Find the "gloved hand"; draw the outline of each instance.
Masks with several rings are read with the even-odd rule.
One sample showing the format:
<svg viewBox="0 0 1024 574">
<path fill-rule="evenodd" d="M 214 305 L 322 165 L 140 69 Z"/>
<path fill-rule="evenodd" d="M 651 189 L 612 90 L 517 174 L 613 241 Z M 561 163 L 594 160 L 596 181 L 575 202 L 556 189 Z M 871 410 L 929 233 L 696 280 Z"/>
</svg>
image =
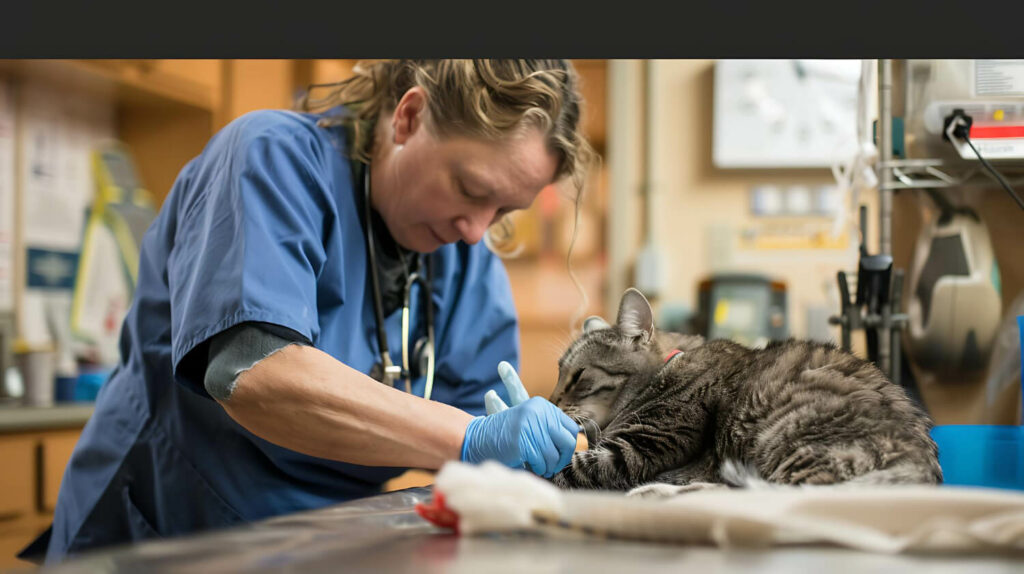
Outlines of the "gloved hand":
<svg viewBox="0 0 1024 574">
<path fill-rule="evenodd" d="M 512 408 L 506 406 L 493 390 L 484 395 L 488 415 L 474 418 L 467 427 L 460 460 L 476 463 L 486 460 L 496 460 L 510 467 L 517 468 L 526 464 L 531 471 L 545 477 L 551 477 L 569 463 L 574 452 L 579 429 L 578 425 L 557 407 L 542 397 L 530 398 L 513 367 L 503 360 L 498 367 L 499 374 L 509 393 Z"/>
</svg>

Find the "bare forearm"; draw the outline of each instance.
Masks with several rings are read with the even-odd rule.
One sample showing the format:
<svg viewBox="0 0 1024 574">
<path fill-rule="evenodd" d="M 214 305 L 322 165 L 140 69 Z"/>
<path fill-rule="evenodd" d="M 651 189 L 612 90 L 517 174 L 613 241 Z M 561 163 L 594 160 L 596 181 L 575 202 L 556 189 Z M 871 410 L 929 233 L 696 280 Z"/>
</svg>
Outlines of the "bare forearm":
<svg viewBox="0 0 1024 574">
<path fill-rule="evenodd" d="M 436 469 L 446 461 L 459 458 L 466 427 L 473 415 L 447 405 L 412 396 L 381 384 L 315 348 L 292 345 L 273 354 L 239 376 L 230 398 L 220 403 L 234 420 L 258 436 L 278 445 L 313 456 L 370 466 L 401 466 Z"/>
</svg>

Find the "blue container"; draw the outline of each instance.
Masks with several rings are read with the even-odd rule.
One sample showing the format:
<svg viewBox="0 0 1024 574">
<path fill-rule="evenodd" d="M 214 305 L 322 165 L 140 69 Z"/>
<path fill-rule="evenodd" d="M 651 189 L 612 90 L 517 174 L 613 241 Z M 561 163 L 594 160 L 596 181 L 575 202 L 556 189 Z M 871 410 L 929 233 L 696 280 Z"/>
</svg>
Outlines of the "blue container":
<svg viewBox="0 0 1024 574">
<path fill-rule="evenodd" d="M 939 462 L 943 472 L 945 484 L 1024 490 L 1024 427 L 1018 426 L 982 425 L 943 425 L 934 427 L 931 434 L 939 448 Z"/>
<path fill-rule="evenodd" d="M 1019 339 L 1021 354 L 1020 352 L 1021 368 L 1021 416 L 1021 420 L 1018 421 L 1018 424 L 1024 425 L 1024 315 L 1019 315 L 1017 319 L 1019 331 Z"/>
<path fill-rule="evenodd" d="M 74 399 L 77 402 L 90 402 L 95 400 L 100 389 L 109 377 L 112 371 L 104 369 L 102 370 L 88 371 L 80 373 L 75 386 Z"/>
</svg>

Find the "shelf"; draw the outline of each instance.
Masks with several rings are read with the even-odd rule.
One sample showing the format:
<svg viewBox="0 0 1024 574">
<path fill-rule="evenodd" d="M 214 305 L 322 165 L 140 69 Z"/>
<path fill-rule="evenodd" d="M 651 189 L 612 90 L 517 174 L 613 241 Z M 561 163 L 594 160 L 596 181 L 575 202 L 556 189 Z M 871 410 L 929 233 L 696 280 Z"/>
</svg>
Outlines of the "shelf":
<svg viewBox="0 0 1024 574">
<path fill-rule="evenodd" d="M 43 430 L 49 430 L 73 428 L 82 428 L 94 412 L 94 403 L 61 403 L 50 407 L 32 407 L 10 406 L 0 407 L 0 433 L 31 432 Z"/>
<path fill-rule="evenodd" d="M 160 71 L 142 62 L 130 60 L 123 61 L 43 60 L 0 60 L 0 75 L 25 80 L 39 80 L 60 88 L 112 98 L 120 104 L 150 108 L 181 107 L 213 113 L 218 104 L 218 97 L 210 87 L 185 78 Z"/>
<path fill-rule="evenodd" d="M 882 188 L 895 191 L 909 189 L 931 189 L 967 186 L 998 185 L 997 181 L 988 173 L 980 163 L 967 161 L 957 162 L 938 159 L 903 159 L 889 161 L 882 164 L 881 169 L 891 169 L 893 181 Z M 999 164 L 994 166 L 1012 186 L 1024 184 L 1024 165 L 1016 164 Z"/>
</svg>

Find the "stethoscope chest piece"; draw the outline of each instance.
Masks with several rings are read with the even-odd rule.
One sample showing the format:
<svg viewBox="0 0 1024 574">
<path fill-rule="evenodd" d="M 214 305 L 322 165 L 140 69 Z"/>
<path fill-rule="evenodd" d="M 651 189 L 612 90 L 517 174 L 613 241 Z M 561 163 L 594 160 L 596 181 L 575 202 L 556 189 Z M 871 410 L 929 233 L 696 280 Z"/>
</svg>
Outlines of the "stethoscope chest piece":
<svg viewBox="0 0 1024 574">
<path fill-rule="evenodd" d="M 413 350 L 413 361 L 410 363 L 418 369 L 414 376 L 418 377 L 430 370 L 431 357 L 435 351 L 433 344 L 427 336 L 423 336 L 416 340 Z"/>
<path fill-rule="evenodd" d="M 380 360 L 374 363 L 369 372 L 369 376 L 378 381 L 392 386 L 400 379 L 410 378 L 415 379 L 422 376 L 429 371 L 432 361 L 430 356 L 434 349 L 427 336 L 421 336 L 414 343 L 408 372 L 399 365 L 390 364 L 388 380 L 384 381 L 384 369 Z"/>
</svg>

